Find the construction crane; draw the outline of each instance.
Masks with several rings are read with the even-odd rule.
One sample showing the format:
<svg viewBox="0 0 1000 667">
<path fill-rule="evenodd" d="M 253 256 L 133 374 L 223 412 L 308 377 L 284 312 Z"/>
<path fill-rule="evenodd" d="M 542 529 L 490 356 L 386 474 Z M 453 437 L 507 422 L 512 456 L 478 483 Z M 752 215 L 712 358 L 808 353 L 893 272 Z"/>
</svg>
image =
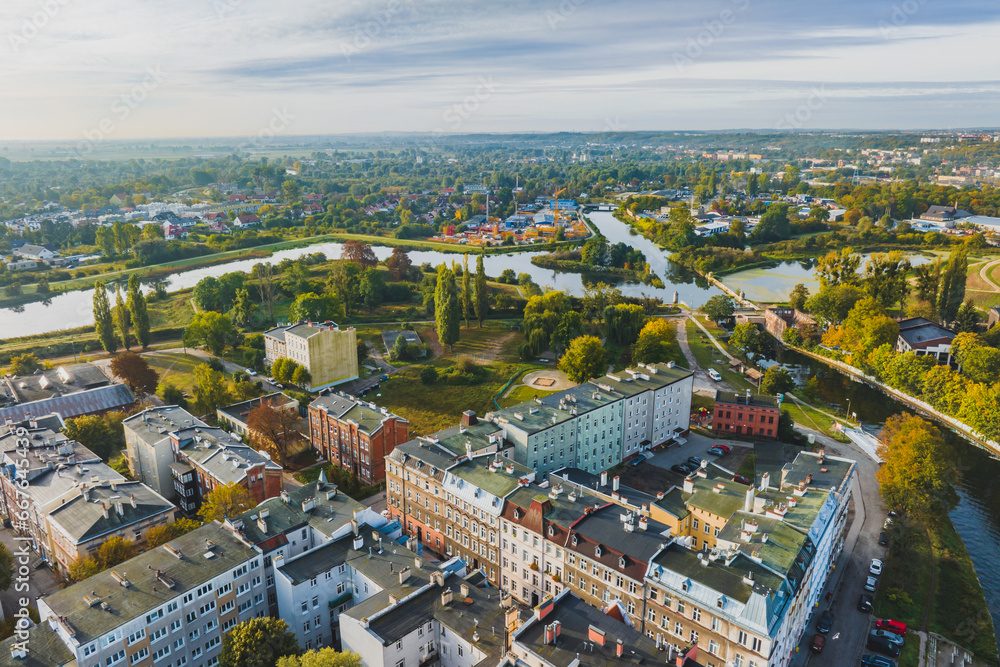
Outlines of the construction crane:
<svg viewBox="0 0 1000 667">
<path fill-rule="evenodd" d="M 568 189 L 568 187 L 565 187 L 554 193 L 553 197 L 554 205 L 553 209 L 554 213 L 554 227 L 558 229 L 559 217 L 559 203 L 558 198 L 559 194 L 560 194 Z"/>
</svg>

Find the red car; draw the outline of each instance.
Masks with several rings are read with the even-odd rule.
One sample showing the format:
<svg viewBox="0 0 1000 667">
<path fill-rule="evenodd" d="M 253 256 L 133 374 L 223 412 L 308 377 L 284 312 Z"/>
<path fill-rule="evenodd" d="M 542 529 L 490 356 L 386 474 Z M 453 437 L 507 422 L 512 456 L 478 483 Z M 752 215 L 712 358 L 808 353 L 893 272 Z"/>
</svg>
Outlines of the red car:
<svg viewBox="0 0 1000 667">
<path fill-rule="evenodd" d="M 733 481 L 736 482 L 747 485 L 751 485 L 752 483 L 750 479 L 742 475 L 737 474 L 733 476 Z"/>
<path fill-rule="evenodd" d="M 723 451 L 727 454 L 731 453 L 731 447 L 727 445 L 723 444 L 716 444 L 712 446 Z"/>
<path fill-rule="evenodd" d="M 903 636 L 907 635 L 907 625 L 901 622 L 889 619 L 879 619 L 876 623 L 876 628 L 897 634 Z"/>
</svg>

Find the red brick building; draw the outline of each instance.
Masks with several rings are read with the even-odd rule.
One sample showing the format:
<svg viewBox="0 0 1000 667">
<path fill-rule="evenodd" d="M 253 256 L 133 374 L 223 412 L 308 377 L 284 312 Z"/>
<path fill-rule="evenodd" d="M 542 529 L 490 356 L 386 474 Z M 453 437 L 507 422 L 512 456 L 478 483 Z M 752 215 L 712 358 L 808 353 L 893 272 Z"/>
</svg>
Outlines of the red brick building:
<svg viewBox="0 0 1000 667">
<path fill-rule="evenodd" d="M 750 436 L 757 438 L 776 438 L 778 424 L 780 413 L 780 405 L 776 397 L 747 394 L 743 396 L 733 392 L 716 391 L 713 419 L 713 431 L 717 434 L 728 434 Z"/>
<path fill-rule="evenodd" d="M 816 324 L 815 320 L 808 315 L 798 310 L 786 307 L 773 307 L 765 309 L 765 327 L 768 332 L 778 340 L 783 340 L 784 333 L 788 327 L 800 328 L 804 326 Z"/>
<path fill-rule="evenodd" d="M 309 405 L 310 440 L 313 447 L 319 455 L 342 468 L 352 472 L 367 486 L 385 481 L 385 458 L 395 447 L 409 440 L 409 421 L 371 403 L 361 402 L 346 394 L 330 392 L 323 394 Z"/>
</svg>

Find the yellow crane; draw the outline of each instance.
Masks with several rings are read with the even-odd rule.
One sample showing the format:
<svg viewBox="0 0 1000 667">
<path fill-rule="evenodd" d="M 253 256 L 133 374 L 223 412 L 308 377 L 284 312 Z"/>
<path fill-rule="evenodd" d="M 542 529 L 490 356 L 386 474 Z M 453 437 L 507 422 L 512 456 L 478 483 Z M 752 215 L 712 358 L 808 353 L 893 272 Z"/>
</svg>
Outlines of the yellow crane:
<svg viewBox="0 0 1000 667">
<path fill-rule="evenodd" d="M 554 214 L 554 227 L 558 229 L 559 217 L 559 205 L 558 198 L 559 194 L 560 194 L 569 188 L 565 187 L 555 192 L 553 196 L 554 198 L 554 208 L 553 206 Z"/>
</svg>

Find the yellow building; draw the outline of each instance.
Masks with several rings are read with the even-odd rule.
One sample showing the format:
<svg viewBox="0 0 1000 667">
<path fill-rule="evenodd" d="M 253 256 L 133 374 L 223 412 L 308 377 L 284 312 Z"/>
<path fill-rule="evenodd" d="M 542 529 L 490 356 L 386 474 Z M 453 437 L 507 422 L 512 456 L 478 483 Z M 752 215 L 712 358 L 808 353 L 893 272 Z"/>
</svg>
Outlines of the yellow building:
<svg viewBox="0 0 1000 667">
<path fill-rule="evenodd" d="M 314 391 L 359 378 L 356 333 L 355 328 L 341 329 L 335 323 L 328 321 L 323 323 L 303 322 L 278 326 L 264 333 L 266 362 L 269 366 L 283 356 L 294 361 L 307 369 L 312 377 L 309 390 Z"/>
</svg>

